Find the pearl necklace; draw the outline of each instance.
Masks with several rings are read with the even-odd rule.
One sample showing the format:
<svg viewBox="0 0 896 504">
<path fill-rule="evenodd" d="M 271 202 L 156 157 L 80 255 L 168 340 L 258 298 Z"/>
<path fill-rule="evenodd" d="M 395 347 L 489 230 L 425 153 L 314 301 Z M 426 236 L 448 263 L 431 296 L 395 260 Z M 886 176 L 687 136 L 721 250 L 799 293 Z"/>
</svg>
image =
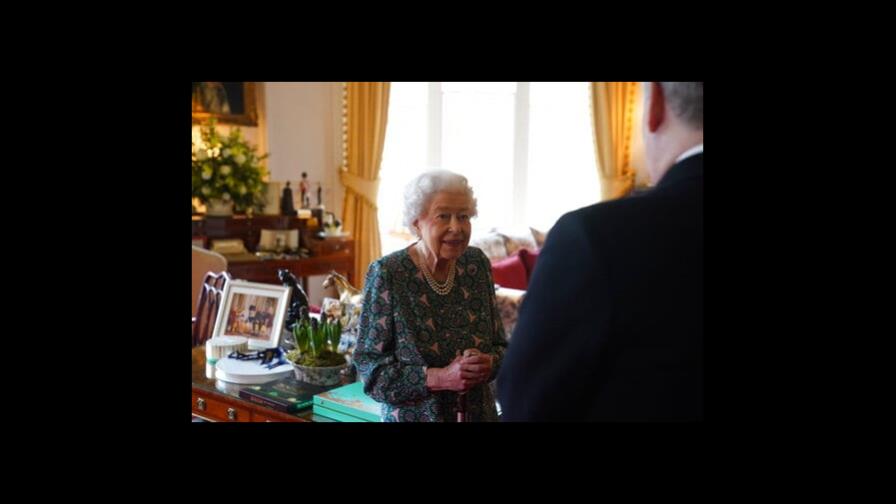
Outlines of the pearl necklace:
<svg viewBox="0 0 896 504">
<path fill-rule="evenodd" d="M 448 275 L 444 284 L 439 283 L 433 276 L 427 267 L 419 260 L 412 255 L 412 258 L 419 269 L 421 269 L 428 284 L 436 293 L 443 296 L 448 294 L 453 289 L 455 274 L 455 268 L 454 261 L 450 261 Z"/>
</svg>

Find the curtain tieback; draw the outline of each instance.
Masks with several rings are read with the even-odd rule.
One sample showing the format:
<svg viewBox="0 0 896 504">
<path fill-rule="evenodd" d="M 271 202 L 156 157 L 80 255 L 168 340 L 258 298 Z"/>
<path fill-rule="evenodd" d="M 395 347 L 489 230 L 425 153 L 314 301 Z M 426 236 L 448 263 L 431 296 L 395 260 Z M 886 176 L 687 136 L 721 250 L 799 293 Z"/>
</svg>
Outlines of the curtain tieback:
<svg viewBox="0 0 896 504">
<path fill-rule="evenodd" d="M 374 208 L 377 208 L 376 201 L 376 196 L 378 193 L 379 179 L 373 180 L 367 179 L 346 171 L 340 171 L 340 181 L 346 188 L 359 196 L 369 205 Z"/>
</svg>

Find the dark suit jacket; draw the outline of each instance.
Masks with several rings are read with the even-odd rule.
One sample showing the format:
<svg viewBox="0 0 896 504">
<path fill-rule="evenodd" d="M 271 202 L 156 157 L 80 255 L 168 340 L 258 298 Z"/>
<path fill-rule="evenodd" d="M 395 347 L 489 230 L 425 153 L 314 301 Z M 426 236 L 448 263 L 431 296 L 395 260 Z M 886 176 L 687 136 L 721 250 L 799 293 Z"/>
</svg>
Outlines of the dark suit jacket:
<svg viewBox="0 0 896 504">
<path fill-rule="evenodd" d="M 643 194 L 589 206 L 564 215 L 550 231 L 534 271 L 497 381 L 503 421 L 604 420 L 616 421 L 703 420 L 703 153 L 689 157 L 670 168 L 654 189 Z"/>
</svg>

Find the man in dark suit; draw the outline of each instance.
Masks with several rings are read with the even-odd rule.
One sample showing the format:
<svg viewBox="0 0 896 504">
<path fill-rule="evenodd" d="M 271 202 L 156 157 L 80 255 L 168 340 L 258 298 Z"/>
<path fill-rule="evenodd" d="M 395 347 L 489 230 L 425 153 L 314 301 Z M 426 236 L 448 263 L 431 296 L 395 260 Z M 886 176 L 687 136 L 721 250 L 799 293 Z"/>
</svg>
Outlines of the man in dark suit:
<svg viewBox="0 0 896 504">
<path fill-rule="evenodd" d="M 565 214 L 551 229 L 534 272 L 498 378 L 498 395 L 504 421 L 701 421 L 703 415 L 703 82 L 681 83 L 645 83 L 644 138 L 648 171 L 656 186 L 644 194 L 597 204 Z"/>
</svg>

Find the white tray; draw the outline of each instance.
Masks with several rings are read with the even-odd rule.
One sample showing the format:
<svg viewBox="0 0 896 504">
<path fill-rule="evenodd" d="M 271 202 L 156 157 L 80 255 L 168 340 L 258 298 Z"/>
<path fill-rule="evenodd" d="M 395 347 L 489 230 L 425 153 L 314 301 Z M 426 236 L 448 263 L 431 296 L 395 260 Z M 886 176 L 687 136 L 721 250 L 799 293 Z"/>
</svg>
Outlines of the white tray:
<svg viewBox="0 0 896 504">
<path fill-rule="evenodd" d="M 290 364 L 286 364 L 278 366 L 270 370 L 260 364 L 261 360 L 247 361 L 242 361 L 235 359 L 225 358 L 217 361 L 216 366 L 215 377 L 219 380 L 241 384 L 258 384 L 270 382 L 285 377 L 294 371 Z"/>
</svg>

